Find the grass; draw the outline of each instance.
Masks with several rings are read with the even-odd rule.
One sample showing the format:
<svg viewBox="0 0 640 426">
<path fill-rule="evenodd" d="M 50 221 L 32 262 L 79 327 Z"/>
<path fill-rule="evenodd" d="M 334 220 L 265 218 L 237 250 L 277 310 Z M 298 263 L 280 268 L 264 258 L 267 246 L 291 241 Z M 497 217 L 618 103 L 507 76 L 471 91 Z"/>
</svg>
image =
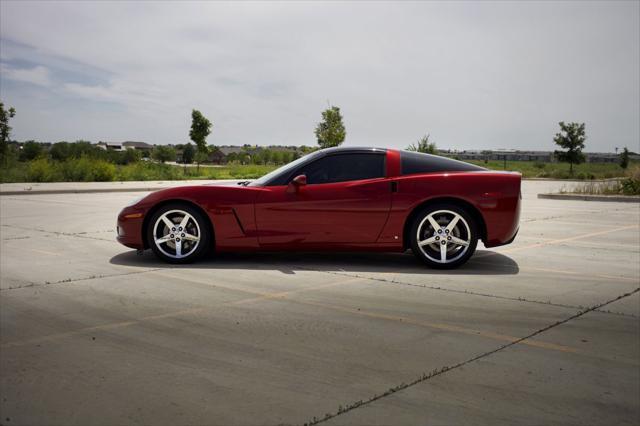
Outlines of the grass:
<svg viewBox="0 0 640 426">
<path fill-rule="evenodd" d="M 572 187 L 568 190 L 563 187 L 560 191 L 560 193 L 584 194 L 591 195 L 640 195 L 640 166 L 635 166 L 634 168 L 628 171 L 625 177 L 617 179 L 605 181 L 589 182 Z"/>
<path fill-rule="evenodd" d="M 27 182 L 84 182 L 107 181 L 136 181 L 159 180 L 212 179 L 252 179 L 257 178 L 278 167 L 271 165 L 227 165 L 219 167 L 190 167 L 184 168 L 179 166 L 143 161 L 136 162 L 125 165 L 118 165 L 102 160 L 84 157 L 62 161 L 54 161 L 42 158 L 27 162 L 13 162 L 6 166 L 0 167 L 0 183 Z"/>
<path fill-rule="evenodd" d="M 607 179 L 625 176 L 625 170 L 620 167 L 617 163 L 585 163 L 574 166 L 573 176 L 570 173 L 569 163 L 547 163 L 532 161 L 506 161 L 506 170 L 503 161 L 489 161 L 486 163 L 483 161 L 468 161 L 471 163 L 493 170 L 503 170 L 520 172 L 524 178 L 542 178 L 565 179 L 591 180 L 594 179 Z M 640 162 L 633 162 L 629 166 L 630 170 L 635 166 L 640 165 Z"/>
<path fill-rule="evenodd" d="M 114 181 L 176 180 L 195 179 L 255 179 L 279 167 L 274 165 L 247 165 L 233 164 L 216 167 L 186 167 L 144 161 L 140 161 L 124 165 L 117 165 L 101 159 L 83 157 L 64 161 L 57 161 L 41 158 L 27 162 L 12 161 L 7 165 L 0 167 L 0 183 L 19 182 Z M 529 161 L 508 161 L 505 169 L 503 161 L 473 161 L 472 163 L 494 170 L 507 170 L 520 172 L 526 178 L 578 179 L 583 180 L 615 178 L 625 176 L 625 171 L 613 163 L 586 163 L 575 166 L 573 176 L 569 172 L 569 165 L 564 163 L 544 163 Z M 631 163 L 629 169 L 640 167 L 640 162 Z"/>
</svg>

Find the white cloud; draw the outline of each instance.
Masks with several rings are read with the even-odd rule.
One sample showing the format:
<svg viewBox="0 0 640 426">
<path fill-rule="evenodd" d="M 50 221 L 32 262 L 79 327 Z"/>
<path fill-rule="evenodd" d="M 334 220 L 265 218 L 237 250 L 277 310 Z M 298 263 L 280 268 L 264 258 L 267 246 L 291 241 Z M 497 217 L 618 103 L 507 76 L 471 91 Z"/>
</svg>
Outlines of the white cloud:
<svg viewBox="0 0 640 426">
<path fill-rule="evenodd" d="M 48 68 L 41 66 L 36 66 L 32 68 L 15 68 L 11 67 L 6 64 L 0 64 L 0 73 L 1 77 L 11 80 L 29 83 L 47 87 L 51 85 L 50 74 Z"/>
</svg>

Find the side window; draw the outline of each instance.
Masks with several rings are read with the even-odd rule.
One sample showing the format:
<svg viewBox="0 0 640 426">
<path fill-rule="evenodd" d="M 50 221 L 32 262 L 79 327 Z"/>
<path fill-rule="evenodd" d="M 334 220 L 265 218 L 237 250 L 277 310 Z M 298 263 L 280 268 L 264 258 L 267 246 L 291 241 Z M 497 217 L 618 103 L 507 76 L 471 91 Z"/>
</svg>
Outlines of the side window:
<svg viewBox="0 0 640 426">
<path fill-rule="evenodd" d="M 307 184 L 316 184 L 340 182 L 385 177 L 385 155 L 364 153 L 362 154 L 347 154 L 331 155 L 320 159 L 307 165 L 301 167 L 292 177 L 302 174 L 307 175 Z"/>
<path fill-rule="evenodd" d="M 451 159 L 445 157 L 415 152 L 401 151 L 400 155 L 401 159 L 401 171 L 402 175 L 443 172 L 464 171 L 475 171 L 486 170 L 484 168 L 467 163 Z"/>
</svg>

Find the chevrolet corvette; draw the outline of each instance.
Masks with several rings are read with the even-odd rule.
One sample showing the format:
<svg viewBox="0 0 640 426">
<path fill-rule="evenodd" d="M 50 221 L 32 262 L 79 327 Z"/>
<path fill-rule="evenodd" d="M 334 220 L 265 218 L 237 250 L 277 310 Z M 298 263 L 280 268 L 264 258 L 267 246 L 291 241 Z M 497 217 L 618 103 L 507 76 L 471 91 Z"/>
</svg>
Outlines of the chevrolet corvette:
<svg viewBox="0 0 640 426">
<path fill-rule="evenodd" d="M 391 149 L 346 147 L 319 150 L 298 159 L 256 180 L 171 188 L 154 192 L 126 206 L 117 218 L 117 240 L 125 246 L 139 250 L 150 249 L 160 258 L 170 263 L 189 263 L 213 250 L 220 252 L 243 251 L 404 251 L 411 249 L 416 257 L 431 267 L 445 269 L 459 267 L 472 256 L 480 239 L 487 248 L 511 243 L 518 232 L 521 200 L 521 175 L 517 173 L 492 171 L 467 163 L 439 156 Z"/>
</svg>

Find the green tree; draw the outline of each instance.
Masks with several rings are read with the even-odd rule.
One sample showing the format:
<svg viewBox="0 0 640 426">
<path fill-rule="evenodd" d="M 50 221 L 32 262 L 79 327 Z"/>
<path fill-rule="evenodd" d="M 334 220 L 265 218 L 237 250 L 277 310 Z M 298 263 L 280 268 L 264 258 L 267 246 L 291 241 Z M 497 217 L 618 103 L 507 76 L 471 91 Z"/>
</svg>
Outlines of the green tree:
<svg viewBox="0 0 640 426">
<path fill-rule="evenodd" d="M 556 157 L 559 161 L 570 163 L 570 174 L 573 174 L 573 164 L 579 164 L 584 162 L 585 158 L 582 152 L 586 138 L 585 133 L 585 123 L 578 123 L 574 122 L 570 123 L 560 122 L 559 124 L 561 131 L 555 135 L 554 140 L 555 143 L 567 151 L 560 151 L 556 150 L 554 153 Z"/>
<path fill-rule="evenodd" d="M 620 159 L 619 163 L 621 168 L 626 170 L 629 164 L 629 151 L 627 147 L 625 147 L 620 155 Z"/>
<path fill-rule="evenodd" d="M 30 161 L 35 159 L 41 155 L 43 151 L 43 146 L 39 143 L 32 140 L 24 143 L 21 153 L 20 158 L 23 161 Z"/>
<path fill-rule="evenodd" d="M 273 155 L 272 151 L 268 149 L 264 149 L 263 151 L 262 149 L 262 160 L 263 164 L 267 164 L 272 160 L 273 156 Z"/>
<path fill-rule="evenodd" d="M 184 146 L 183 151 L 183 156 L 182 156 L 184 165 L 185 164 L 189 164 L 193 163 L 195 156 L 195 151 L 194 146 L 190 143 L 189 143 Z"/>
<path fill-rule="evenodd" d="M 245 151 L 239 152 L 237 157 L 240 163 L 243 164 L 249 164 L 251 160 L 251 157 L 249 153 Z"/>
<path fill-rule="evenodd" d="M 208 159 L 208 152 L 204 151 L 197 150 L 194 158 L 197 164 L 197 171 L 199 174 L 199 165 L 202 163 L 206 162 Z"/>
<path fill-rule="evenodd" d="M 10 137 L 10 133 L 12 129 L 9 125 L 9 119 L 14 117 L 16 112 L 12 106 L 5 111 L 4 105 L 0 100 L 0 160 L 4 165 L 6 162 L 9 141 Z"/>
<path fill-rule="evenodd" d="M 69 144 L 70 153 L 70 157 L 77 158 L 84 156 L 88 156 L 94 158 L 105 152 L 100 149 L 90 143 L 92 142 L 81 140 L 77 140 L 76 142 Z"/>
<path fill-rule="evenodd" d="M 230 152 L 226 157 L 227 164 L 228 163 L 233 163 L 238 162 L 238 154 L 234 152 Z"/>
<path fill-rule="evenodd" d="M 175 149 L 171 147 L 162 145 L 159 145 L 154 147 L 152 154 L 152 157 L 156 160 L 162 163 L 169 161 L 175 161 L 176 155 Z"/>
<path fill-rule="evenodd" d="M 251 163 L 254 164 L 261 164 L 263 160 L 263 155 L 262 151 L 255 151 L 251 154 L 250 159 Z"/>
<path fill-rule="evenodd" d="M 192 141 L 196 144 L 198 153 L 195 157 L 198 173 L 199 171 L 199 166 L 202 161 L 205 161 L 208 156 L 208 150 L 206 142 L 206 139 L 211 132 L 212 123 L 198 110 L 192 109 L 192 123 L 189 135 Z"/>
<path fill-rule="evenodd" d="M 435 142 L 429 142 L 430 135 L 428 134 L 419 139 L 416 144 L 412 144 L 408 146 L 407 150 L 412 151 L 437 155 L 437 147 Z"/>
<path fill-rule="evenodd" d="M 321 148 L 326 148 L 338 146 L 343 142 L 346 136 L 346 130 L 343 122 L 343 118 L 338 107 L 332 105 L 331 107 L 322 112 L 322 121 L 316 125 L 315 133 L 318 143 Z"/>
<path fill-rule="evenodd" d="M 53 160 L 64 161 L 70 158 L 71 152 L 70 145 L 67 141 L 62 141 L 52 145 L 49 151 L 49 154 Z"/>
<path fill-rule="evenodd" d="M 127 164 L 134 163 L 140 161 L 142 157 L 142 153 L 139 150 L 135 149 L 126 149 L 122 154 L 122 164 Z M 175 151 L 174 153 L 174 159 L 175 157 Z"/>
</svg>

